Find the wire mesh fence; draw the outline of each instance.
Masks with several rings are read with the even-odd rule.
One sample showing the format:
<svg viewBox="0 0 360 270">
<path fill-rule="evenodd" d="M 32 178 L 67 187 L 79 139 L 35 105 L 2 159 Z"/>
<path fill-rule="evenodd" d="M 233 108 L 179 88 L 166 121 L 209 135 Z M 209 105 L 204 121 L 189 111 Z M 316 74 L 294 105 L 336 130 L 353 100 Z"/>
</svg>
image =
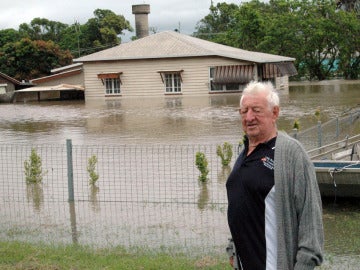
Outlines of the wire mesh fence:
<svg viewBox="0 0 360 270">
<path fill-rule="evenodd" d="M 230 166 L 223 167 L 220 159 L 216 154 L 216 145 L 154 145 L 74 146 L 68 141 L 66 145 L 10 145 L 0 146 L 1 174 L 0 179 L 0 196 L 3 207 L 0 213 L 0 238 L 5 239 L 31 241 L 43 241 L 53 243 L 74 243 L 98 247 L 118 246 L 147 248 L 181 252 L 191 251 L 191 253 L 214 251 L 224 252 L 229 233 L 226 221 L 226 212 L 227 204 L 225 183 L 238 151 L 237 146 L 233 146 L 234 157 Z M 25 173 L 25 162 L 30 162 L 33 148 L 41 159 L 42 183 L 27 183 Z M 203 152 L 208 160 L 209 176 L 204 184 L 198 178 L 200 173 L 195 164 L 196 152 Z M 94 184 L 90 183 L 91 177 L 88 170 L 89 159 L 94 156 L 97 160 L 94 172 L 100 177 Z"/>
<path fill-rule="evenodd" d="M 220 158 L 216 154 L 217 145 L 74 145 L 68 141 L 61 145 L 35 145 L 13 144 L 0 146 L 0 166 L 2 173 L 0 177 L 0 239 L 67 244 L 72 243 L 97 247 L 122 246 L 128 248 L 138 247 L 173 252 L 187 252 L 194 254 L 201 252 L 224 252 L 229 235 L 226 216 L 227 203 L 225 183 L 239 151 L 238 145 L 232 145 L 234 156 L 229 166 L 222 166 Z M 294 134 L 308 149 L 316 148 L 320 144 L 327 144 L 348 135 L 359 133 L 359 111 Z M 25 162 L 30 162 L 33 148 L 41 159 L 42 183 L 26 183 Z M 195 165 L 196 152 L 204 153 L 208 161 L 209 174 L 206 183 L 199 181 L 200 172 Z M 100 178 L 92 185 L 89 171 L 89 159 L 96 157 L 94 172 Z"/>
<path fill-rule="evenodd" d="M 319 121 L 317 125 L 311 127 L 305 130 L 298 131 L 294 130 L 290 134 L 294 137 L 301 141 L 307 150 L 309 150 L 320 147 L 324 145 L 330 144 L 336 141 L 341 140 L 346 138 L 360 133 L 360 110 L 354 110 L 343 115 L 339 117 L 334 118 L 324 123 Z"/>
</svg>

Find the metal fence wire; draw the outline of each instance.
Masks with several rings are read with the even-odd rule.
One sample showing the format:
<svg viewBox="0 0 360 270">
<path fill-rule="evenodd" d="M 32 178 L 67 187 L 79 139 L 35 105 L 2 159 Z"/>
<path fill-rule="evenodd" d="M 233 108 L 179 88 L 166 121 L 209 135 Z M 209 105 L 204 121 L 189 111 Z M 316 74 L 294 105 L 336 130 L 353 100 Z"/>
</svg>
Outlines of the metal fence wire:
<svg viewBox="0 0 360 270">
<path fill-rule="evenodd" d="M 234 145 L 232 163 L 228 166 L 222 166 L 220 158 L 216 154 L 216 145 L 104 145 L 98 146 L 72 145 L 70 140 L 66 145 L 2 145 L 0 153 L 2 175 L 0 177 L 0 196 L 3 206 L 0 216 L 0 237 L 6 239 L 33 241 L 43 241 L 55 243 L 74 243 L 98 246 L 112 246 L 164 248 L 183 252 L 187 250 L 196 251 L 208 250 L 223 252 L 229 235 L 226 219 L 226 210 L 227 204 L 225 182 L 238 152 L 238 147 Z M 24 161 L 29 161 L 32 149 L 36 150 L 37 155 L 41 158 L 42 182 L 37 184 L 26 182 Z M 208 160 L 209 176 L 204 184 L 198 178 L 200 173 L 195 164 L 196 152 L 203 152 Z M 99 177 L 94 185 L 90 184 L 91 177 L 88 171 L 89 159 L 95 155 L 97 161 L 94 170 Z"/>
<path fill-rule="evenodd" d="M 0 166 L 2 173 L 0 177 L 0 239 L 66 244 L 73 243 L 97 247 L 109 247 L 116 246 L 157 249 L 172 252 L 188 252 L 192 254 L 199 252 L 224 252 L 230 234 L 228 229 L 226 216 L 227 202 L 225 183 L 240 149 L 238 145 L 232 145 L 233 157 L 229 166 L 222 166 L 220 158 L 216 155 L 217 145 L 73 145 L 69 141 L 61 145 L 46 145 L 4 144 L 0 146 Z M 359 111 L 303 131 L 291 134 L 302 142 L 307 149 L 311 149 L 359 132 Z M 33 148 L 41 159 L 42 183 L 27 183 L 25 175 L 25 161 L 30 162 Z M 199 181 L 200 172 L 195 165 L 196 152 L 204 153 L 208 161 L 209 174 L 206 183 Z M 94 185 L 90 184 L 89 161 L 90 157 L 96 157 L 96 163 L 92 171 L 99 177 Z"/>
<path fill-rule="evenodd" d="M 311 127 L 307 129 L 298 131 L 294 130 L 289 134 L 298 139 L 304 146 L 308 150 L 320 147 L 334 142 L 340 140 L 356 135 L 360 132 L 360 110 L 354 110 L 349 112 L 348 112 L 341 116 L 332 119 L 328 121 L 323 123 L 319 121 L 318 124 Z"/>
</svg>

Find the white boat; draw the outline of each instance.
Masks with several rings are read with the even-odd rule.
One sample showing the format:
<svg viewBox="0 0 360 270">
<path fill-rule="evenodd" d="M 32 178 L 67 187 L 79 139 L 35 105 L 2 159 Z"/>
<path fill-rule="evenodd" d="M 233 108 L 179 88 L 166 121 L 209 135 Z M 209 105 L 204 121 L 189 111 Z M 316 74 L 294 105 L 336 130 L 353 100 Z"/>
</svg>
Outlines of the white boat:
<svg viewBox="0 0 360 270">
<path fill-rule="evenodd" d="M 321 147 L 311 150 L 308 152 L 314 164 L 320 191 L 322 196 L 351 197 L 360 197 L 360 135 L 356 135 L 356 136 L 349 138 Z"/>
<path fill-rule="evenodd" d="M 322 196 L 351 197 L 360 197 L 360 161 L 345 161 L 323 160 L 314 161 L 315 168 L 320 191 Z"/>
</svg>

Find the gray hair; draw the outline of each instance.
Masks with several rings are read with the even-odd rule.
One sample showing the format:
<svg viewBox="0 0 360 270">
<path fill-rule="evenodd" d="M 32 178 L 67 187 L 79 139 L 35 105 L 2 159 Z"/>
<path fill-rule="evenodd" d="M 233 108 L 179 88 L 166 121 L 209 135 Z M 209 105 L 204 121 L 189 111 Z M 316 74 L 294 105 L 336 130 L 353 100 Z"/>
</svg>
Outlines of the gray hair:
<svg viewBox="0 0 360 270">
<path fill-rule="evenodd" d="M 266 82 L 261 82 L 251 81 L 245 88 L 242 93 L 242 95 L 240 101 L 240 108 L 241 106 L 244 95 L 251 95 L 262 94 L 262 93 L 266 94 L 266 98 L 271 109 L 272 108 L 276 106 L 279 106 L 280 102 L 279 96 L 277 92 L 272 83 L 268 81 Z"/>
</svg>

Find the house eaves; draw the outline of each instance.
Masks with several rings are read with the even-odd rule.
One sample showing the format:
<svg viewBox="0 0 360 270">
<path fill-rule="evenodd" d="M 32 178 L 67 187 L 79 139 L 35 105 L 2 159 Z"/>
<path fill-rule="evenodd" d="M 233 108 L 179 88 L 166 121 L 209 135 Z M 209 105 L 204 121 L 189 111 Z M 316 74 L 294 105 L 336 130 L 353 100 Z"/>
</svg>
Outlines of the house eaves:
<svg viewBox="0 0 360 270">
<path fill-rule="evenodd" d="M 169 58 L 215 57 L 214 56 L 229 58 L 255 63 L 293 62 L 296 59 L 288 57 L 244 50 L 204 40 L 175 32 L 171 31 L 166 31 L 155 34 L 127 43 L 121 44 L 117 46 L 82 57 L 72 60 L 76 62 L 115 61 L 124 60 L 157 59 Z"/>
<path fill-rule="evenodd" d="M 38 83 L 42 83 L 54 80 L 55 79 L 59 79 L 75 75 L 83 73 L 82 72 L 82 68 L 77 68 L 79 69 L 75 69 L 59 73 L 58 73 L 51 75 L 39 78 L 38 78 L 31 80 L 31 83 L 38 84 Z"/>
<path fill-rule="evenodd" d="M 53 69 L 52 68 L 51 73 L 57 73 L 72 69 L 82 67 L 82 63 L 76 63 L 69 65 L 58 68 Z"/>
<path fill-rule="evenodd" d="M 0 73 L 0 77 L 4 78 L 3 79 L 8 81 L 14 84 L 15 85 L 19 85 L 23 84 L 19 81 L 1 72 Z"/>
</svg>

